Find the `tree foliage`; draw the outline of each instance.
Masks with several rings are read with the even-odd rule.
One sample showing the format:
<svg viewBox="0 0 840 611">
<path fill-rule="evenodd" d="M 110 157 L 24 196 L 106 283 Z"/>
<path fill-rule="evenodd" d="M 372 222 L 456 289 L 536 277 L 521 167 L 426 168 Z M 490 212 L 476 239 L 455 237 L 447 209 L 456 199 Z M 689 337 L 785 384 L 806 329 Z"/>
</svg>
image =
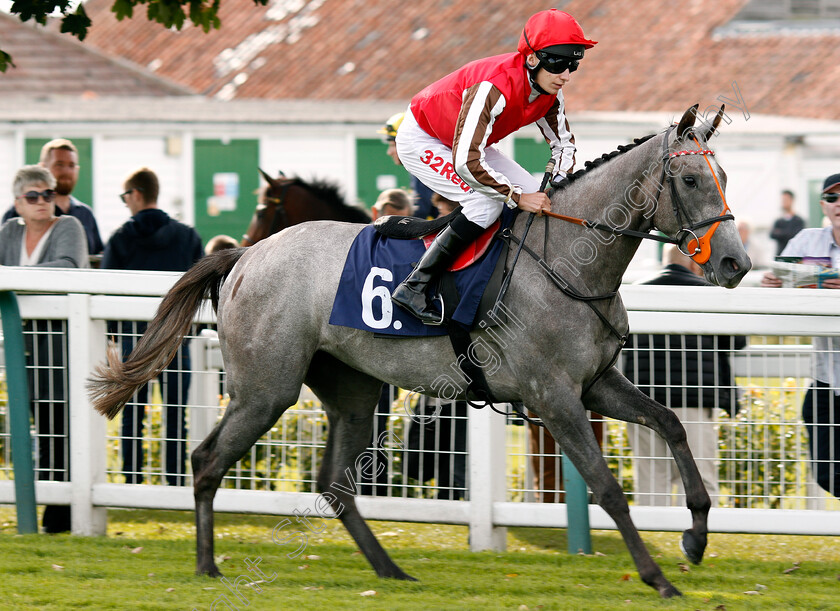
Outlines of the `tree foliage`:
<svg viewBox="0 0 840 611">
<path fill-rule="evenodd" d="M 173 27 L 180 30 L 188 20 L 203 29 L 205 33 L 220 27 L 221 23 L 218 13 L 221 0 L 114 0 L 111 10 L 119 20 L 133 18 L 135 7 L 141 9 L 145 7 L 147 18 L 168 28 Z M 55 16 L 61 19 L 61 32 L 70 34 L 83 42 L 91 25 L 91 21 L 84 9 L 83 4 L 65 0 L 14 0 L 9 12 L 24 22 L 32 20 L 42 25 L 46 24 L 48 17 Z M 0 48 L 0 72 L 5 72 L 10 66 L 14 67 L 12 57 Z M 255 5 L 266 5 L 269 0 L 253 0 Z"/>
</svg>

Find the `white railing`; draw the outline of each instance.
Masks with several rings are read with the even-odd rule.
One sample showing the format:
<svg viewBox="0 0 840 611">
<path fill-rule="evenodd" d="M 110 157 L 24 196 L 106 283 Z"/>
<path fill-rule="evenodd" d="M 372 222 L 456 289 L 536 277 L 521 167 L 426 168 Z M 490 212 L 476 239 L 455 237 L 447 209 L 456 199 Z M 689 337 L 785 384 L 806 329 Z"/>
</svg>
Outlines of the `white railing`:
<svg viewBox="0 0 840 611">
<path fill-rule="evenodd" d="M 36 482 L 37 503 L 70 504 L 76 534 L 104 534 L 106 506 L 192 510 L 192 490 L 187 486 L 123 484 L 114 463 L 119 433 L 109 432 L 105 419 L 92 410 L 84 383 L 94 365 L 105 360 L 107 320 L 151 320 L 161 297 L 180 275 L 171 273 L 1 268 L 0 290 L 16 290 L 23 319 L 67 319 L 70 349 L 69 380 L 71 482 Z M 468 438 L 482 441 L 471 445 L 467 457 L 467 500 L 455 501 L 416 497 L 405 479 L 386 497 L 358 497 L 361 514 L 371 519 L 469 524 L 472 549 L 503 548 L 505 526 L 567 526 L 566 505 L 527 502 L 529 494 L 517 492 L 508 480 L 512 455 L 527 453 L 511 440 L 504 418 L 486 409 L 468 411 Z M 721 334 L 789 337 L 840 334 L 840 292 L 749 288 L 730 290 L 688 287 L 624 286 L 620 292 L 630 312 L 631 329 L 637 333 Z M 840 534 L 836 501 L 806 481 L 807 491 L 799 494 L 805 503 L 772 510 L 759 505 L 714 508 L 709 520 L 712 531 L 776 533 Z M 219 489 L 214 508 L 219 511 L 285 514 L 317 506 L 310 473 L 289 479 L 288 474 L 258 473 L 255 465 L 263 455 L 254 453 L 250 465 L 225 479 L 231 486 Z M 220 358 L 212 339 L 193 340 L 193 383 L 189 412 L 189 445 L 195 446 L 215 422 L 219 412 Z M 795 376 L 801 389 L 806 388 L 811 369 L 808 346 L 751 347 L 733 358 L 736 377 L 756 379 Z M 638 528 L 654 530 L 682 530 L 690 523 L 688 511 L 681 507 L 630 507 Z M 298 434 L 307 425 L 314 432 L 306 440 L 314 470 L 319 446 L 323 445 L 315 406 L 295 413 Z M 284 424 L 261 448 L 271 458 L 273 452 L 284 452 L 298 442 L 293 430 Z M 597 505 L 590 505 L 591 528 L 610 529 L 616 526 Z M 0 503 L 14 502 L 14 489 L 8 470 L 0 472 Z M 195 320 L 199 323 L 214 323 L 213 313 L 206 307 Z M 796 457 L 802 472 L 807 474 L 807 454 Z M 392 412 L 390 419 L 398 423 L 406 415 Z"/>
</svg>

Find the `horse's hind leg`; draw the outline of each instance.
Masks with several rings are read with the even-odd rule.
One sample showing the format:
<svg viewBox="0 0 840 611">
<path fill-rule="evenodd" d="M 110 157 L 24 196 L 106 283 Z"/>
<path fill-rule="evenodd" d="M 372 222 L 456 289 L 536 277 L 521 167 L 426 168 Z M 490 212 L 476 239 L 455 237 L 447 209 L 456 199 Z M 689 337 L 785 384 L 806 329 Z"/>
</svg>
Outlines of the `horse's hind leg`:
<svg viewBox="0 0 840 611">
<path fill-rule="evenodd" d="M 686 556 L 692 563 L 700 564 L 707 544 L 708 525 L 707 520 L 711 502 L 687 442 L 685 429 L 673 411 L 656 402 L 640 391 L 615 368 L 610 368 L 593 387 L 585 399 L 588 406 L 606 416 L 625 421 L 644 425 L 654 430 L 667 442 L 681 474 L 686 494 L 686 503 L 692 514 L 692 528 L 684 531 L 681 546 Z"/>
<path fill-rule="evenodd" d="M 329 429 L 326 450 L 318 478 L 318 486 L 379 577 L 415 580 L 396 565 L 378 541 L 360 514 L 355 503 L 357 459 L 367 447 L 371 440 L 374 413 L 383 382 L 355 370 L 325 353 L 316 353 L 305 382 L 320 399 L 329 419 Z M 376 462 L 360 460 L 359 469 L 372 469 Z"/>
<path fill-rule="evenodd" d="M 627 502 L 621 487 L 615 479 L 602 455 L 584 407 L 572 394 L 566 386 L 546 390 L 546 397 L 553 397 L 547 406 L 539 407 L 536 401 L 525 401 L 530 408 L 539 414 L 551 433 L 558 442 L 563 452 L 573 463 L 593 492 L 595 499 L 615 522 L 635 563 L 642 581 L 654 588 L 665 598 L 682 594 L 667 579 L 648 551 L 631 519 Z"/>
<path fill-rule="evenodd" d="M 214 562 L 213 519 L 213 499 L 223 477 L 228 470 L 280 417 L 286 409 L 297 400 L 297 391 L 286 396 L 269 399 L 249 392 L 247 398 L 237 396 L 231 389 L 231 398 L 222 419 L 191 455 L 194 480 L 197 555 L 196 564 L 196 574 L 207 574 L 214 577 L 222 575 Z"/>
</svg>

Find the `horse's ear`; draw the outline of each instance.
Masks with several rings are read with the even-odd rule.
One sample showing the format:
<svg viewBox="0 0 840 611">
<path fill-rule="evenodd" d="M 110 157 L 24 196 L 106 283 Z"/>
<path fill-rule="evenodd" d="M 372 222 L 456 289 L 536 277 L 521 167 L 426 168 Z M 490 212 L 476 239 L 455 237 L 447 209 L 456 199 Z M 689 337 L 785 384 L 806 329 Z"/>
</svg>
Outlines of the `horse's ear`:
<svg viewBox="0 0 840 611">
<path fill-rule="evenodd" d="M 260 168 L 258 168 L 259 171 L 262 176 L 270 186 L 275 187 L 277 186 L 276 180 L 274 179 L 270 176 L 264 171 Z"/>
<path fill-rule="evenodd" d="M 687 131 L 694 126 L 695 121 L 699 104 L 696 104 L 686 110 L 679 123 L 677 129 L 677 139 L 682 139 Z"/>
<path fill-rule="evenodd" d="M 722 104 L 718 112 L 713 120 L 712 124 L 709 128 L 703 135 L 703 140 L 708 141 L 718 127 L 721 121 L 724 114 L 725 104 Z"/>
</svg>

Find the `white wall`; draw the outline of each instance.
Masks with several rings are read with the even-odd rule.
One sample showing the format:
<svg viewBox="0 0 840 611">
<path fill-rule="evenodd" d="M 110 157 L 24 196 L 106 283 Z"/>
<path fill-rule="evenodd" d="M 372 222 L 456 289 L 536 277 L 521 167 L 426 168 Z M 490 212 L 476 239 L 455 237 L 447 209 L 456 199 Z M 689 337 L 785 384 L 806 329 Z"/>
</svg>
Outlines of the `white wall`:
<svg viewBox="0 0 840 611">
<path fill-rule="evenodd" d="M 305 180 L 316 179 L 328 180 L 338 184 L 349 203 L 353 203 L 356 191 L 355 168 L 355 148 L 348 147 L 346 136 L 337 134 L 325 136 L 284 136 L 276 135 L 264 136 L 260 142 L 260 167 L 271 176 L 276 177 L 281 170 L 286 176 L 297 176 Z"/>
<path fill-rule="evenodd" d="M 18 159 L 19 155 L 16 152 L 16 144 L 14 134 L 9 133 L 5 134 L 0 134 L 0 217 L 13 202 L 12 188 L 14 175 L 19 166 Z"/>
</svg>

